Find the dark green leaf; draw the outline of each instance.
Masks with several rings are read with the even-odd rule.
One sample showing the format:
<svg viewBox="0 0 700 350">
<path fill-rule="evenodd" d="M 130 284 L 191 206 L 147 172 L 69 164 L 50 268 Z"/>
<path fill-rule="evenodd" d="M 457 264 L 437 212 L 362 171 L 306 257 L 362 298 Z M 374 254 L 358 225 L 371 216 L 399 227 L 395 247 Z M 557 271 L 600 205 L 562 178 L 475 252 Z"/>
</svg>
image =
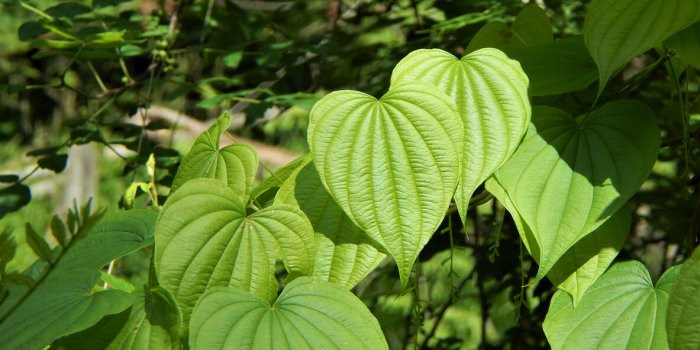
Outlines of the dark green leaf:
<svg viewBox="0 0 700 350">
<path fill-rule="evenodd" d="M 8 213 L 16 211 L 28 204 L 31 198 L 31 192 L 28 186 L 17 183 L 0 190 L 0 218 L 4 217 Z"/>
<path fill-rule="evenodd" d="M 31 247 L 32 251 L 41 259 L 49 263 L 53 263 L 52 251 L 43 237 L 38 234 L 31 225 L 30 223 L 26 223 L 25 227 L 26 233 L 26 240 L 27 244 Z"/>
<path fill-rule="evenodd" d="M 45 157 L 38 160 L 38 165 L 42 168 L 51 170 L 56 173 L 60 173 L 65 169 L 68 157 L 68 154 L 56 154 Z"/>
<path fill-rule="evenodd" d="M 34 39 L 39 35 L 44 34 L 48 32 L 48 30 L 42 26 L 39 22 L 35 21 L 29 21 L 24 23 L 19 27 L 18 32 L 18 36 L 20 41 L 28 41 Z"/>
<path fill-rule="evenodd" d="M 35 149 L 27 153 L 28 156 L 38 156 L 53 155 L 63 147 L 61 146 L 56 146 L 54 147 L 50 147 Z"/>
<path fill-rule="evenodd" d="M 110 6 L 116 6 L 122 3 L 129 1 L 130 0 L 93 0 L 92 3 L 93 8 L 100 8 Z"/>
<path fill-rule="evenodd" d="M 521 66 L 530 79 L 530 91 L 533 96 L 555 95 L 584 89 L 598 79 L 598 70 L 583 41 L 583 37 L 579 35 L 560 40 L 550 44 L 510 50 L 509 55 L 520 62 Z"/>
<path fill-rule="evenodd" d="M 77 16 L 91 12 L 91 8 L 85 5 L 75 2 L 65 2 L 50 8 L 45 11 L 48 15 L 58 18 L 64 17 L 70 19 L 71 19 Z"/>
<path fill-rule="evenodd" d="M 665 43 L 668 47 L 677 53 L 684 61 L 698 69 L 700 69 L 700 21 L 693 25 L 677 33 L 669 38 Z"/>
<path fill-rule="evenodd" d="M 65 246 L 68 239 L 66 233 L 66 229 L 64 224 L 58 215 L 54 215 L 51 220 L 50 225 L 52 235 L 61 246 Z"/>
<path fill-rule="evenodd" d="M 0 174 L 0 183 L 13 183 L 19 181 L 19 176 L 14 174 Z"/>
</svg>

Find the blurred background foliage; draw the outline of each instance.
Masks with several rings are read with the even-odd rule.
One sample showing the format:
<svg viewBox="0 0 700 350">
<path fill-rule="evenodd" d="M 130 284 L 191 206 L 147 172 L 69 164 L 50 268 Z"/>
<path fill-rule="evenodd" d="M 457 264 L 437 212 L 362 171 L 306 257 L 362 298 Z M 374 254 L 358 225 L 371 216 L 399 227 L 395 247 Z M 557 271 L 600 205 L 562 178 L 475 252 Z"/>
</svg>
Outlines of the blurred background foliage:
<svg viewBox="0 0 700 350">
<path fill-rule="evenodd" d="M 487 23 L 499 22 L 510 25 L 530 0 L 344 0 L 272 1 L 212 0 L 202 1 L 148 0 L 20 1 L 2 0 L 0 18 L 0 232 L 11 232 L 19 248 L 6 271 L 25 271 L 37 257 L 24 241 L 27 221 L 38 233 L 48 233 L 52 215 L 62 215 L 93 198 L 93 207 L 145 206 L 149 196 L 140 192 L 133 203 L 123 197 L 130 184 L 149 180 L 146 162 L 154 154 L 157 189 L 164 200 L 182 154 L 187 151 L 194 137 L 223 111 L 230 111 L 234 118 L 230 131 L 240 141 L 254 144 L 261 156 L 260 179 L 307 151 L 305 132 L 310 108 L 322 95 L 337 89 L 356 89 L 378 97 L 387 90 L 392 67 L 409 52 L 421 48 L 440 48 L 459 56 L 470 50 L 469 43 Z M 502 207 L 491 199 L 471 209 L 466 228 L 453 210 L 419 258 L 411 289 L 401 292 L 396 266 L 387 260 L 354 290 L 378 318 L 392 349 L 461 349 L 484 348 L 526 349 L 547 347 L 541 325 L 554 289 L 546 280 L 531 286 L 537 267 L 521 246 L 515 226 Z M 660 61 L 662 48 L 636 58 L 607 91 L 621 91 L 624 96 L 643 100 L 656 111 L 663 133 L 663 150 L 653 175 L 631 203 L 635 218 L 630 237 L 621 257 L 642 259 L 656 275 L 684 257 L 696 243 L 700 224 L 698 185 L 699 109 L 697 71 L 676 59 Z M 587 0 L 537 0 L 551 22 L 555 40 L 581 33 Z M 594 84 L 583 91 L 533 99 L 533 104 L 540 102 L 578 112 L 590 106 L 596 92 Z M 119 260 L 113 272 L 135 283 L 145 280 L 148 253 Z"/>
</svg>

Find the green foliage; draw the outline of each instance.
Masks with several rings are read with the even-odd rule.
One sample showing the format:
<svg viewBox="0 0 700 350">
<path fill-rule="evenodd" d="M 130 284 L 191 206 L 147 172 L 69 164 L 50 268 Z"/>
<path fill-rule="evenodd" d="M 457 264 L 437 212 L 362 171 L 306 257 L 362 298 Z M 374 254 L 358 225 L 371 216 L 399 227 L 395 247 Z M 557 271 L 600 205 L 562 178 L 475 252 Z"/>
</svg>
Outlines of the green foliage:
<svg viewBox="0 0 700 350">
<path fill-rule="evenodd" d="M 355 91 L 340 91 L 331 93 L 318 102 L 311 112 L 309 128 L 309 143 L 315 166 L 323 183 L 341 207 L 359 227 L 391 254 L 398 264 L 402 285 L 408 285 L 410 271 L 420 251 L 440 223 L 456 187 L 461 170 L 459 152 L 464 147 L 462 125 L 454 103 L 448 96 L 428 84 L 408 83 L 393 88 L 380 99 Z"/>
<path fill-rule="evenodd" d="M 670 349 L 692 349 L 697 348 L 700 344 L 700 335 L 694 331 L 698 323 L 700 316 L 698 312 L 700 309 L 700 301 L 697 296 L 700 288 L 700 280 L 699 276 L 700 272 L 700 249 L 696 249 L 691 256 L 682 266 L 680 274 L 677 279 L 668 302 L 668 311 L 666 321 L 666 327 Z"/>
<path fill-rule="evenodd" d="M 279 288 L 275 275 L 275 263 L 278 256 L 283 257 L 291 278 L 310 273 L 313 267 L 315 239 L 311 225 L 303 212 L 292 206 L 278 204 L 248 215 L 241 199 L 242 195 L 226 187 L 222 188 L 220 181 L 209 179 L 196 179 L 188 182 L 172 195 L 165 204 L 159 217 L 156 236 L 155 265 L 161 284 L 172 292 L 182 310 L 186 327 L 193 306 L 209 286 L 234 286 L 252 294 L 263 300 L 273 301 Z"/>
<path fill-rule="evenodd" d="M 634 57 L 647 50 L 700 19 L 700 4 L 693 0 L 646 0 L 642 1 L 630 0 L 594 0 L 589 7 L 584 24 L 584 41 L 599 69 L 599 95 L 612 75 Z"/>
<path fill-rule="evenodd" d="M 258 163 L 257 155 L 251 146 L 242 144 L 235 144 L 219 149 L 220 136 L 225 132 L 230 123 L 230 116 L 226 113 L 204 133 L 197 138 L 192 148 L 183 159 L 171 187 L 173 192 L 187 181 L 197 178 L 214 178 L 225 182 L 235 193 L 243 195 L 243 201 L 247 202 L 251 189 Z"/>
<path fill-rule="evenodd" d="M 205 293 L 195 307 L 192 319 L 192 331 L 190 346 L 195 349 L 220 348 L 261 349 L 309 349 L 313 348 L 334 349 L 388 349 L 387 345 L 377 321 L 362 302 L 349 292 L 327 282 L 315 281 L 311 278 L 305 277 L 288 284 L 272 306 L 263 301 L 237 289 L 214 288 Z"/>
<path fill-rule="evenodd" d="M 620 100 L 609 104 L 588 114 L 573 118 L 564 111 L 550 107 L 535 107 L 531 126 L 521 145 L 511 159 L 495 173 L 494 179 L 502 186 L 507 197 L 499 197 L 502 202 L 510 201 L 526 229 L 519 231 L 524 243 L 539 265 L 538 278 L 544 277 L 559 259 L 578 242 L 612 216 L 638 189 L 649 173 L 655 161 L 659 146 L 659 131 L 650 109 L 640 102 Z"/>
<path fill-rule="evenodd" d="M 469 199 L 478 186 L 506 161 L 513 154 L 524 134 L 530 120 L 531 110 L 527 95 L 528 79 L 516 61 L 510 59 L 499 50 L 483 49 L 472 53 L 458 60 L 450 54 L 441 50 L 419 50 L 413 52 L 399 62 L 392 75 L 392 84 L 397 85 L 416 80 L 423 81 L 433 85 L 449 95 L 457 104 L 457 110 L 464 123 L 465 141 L 462 156 L 462 163 L 468 170 L 463 171 L 455 195 L 455 200 L 463 221 L 465 220 Z"/>
<path fill-rule="evenodd" d="M 99 0 L 88 2 L 3 2 L 3 13 L 22 14 L 23 21 L 9 21 L 20 42 L 0 60 L 0 113 L 0 147 L 0 217 L 7 217 L 0 231 L 0 345 L 9 349 L 349 349 L 598 348 L 697 348 L 698 252 L 690 256 L 700 237 L 700 143 L 698 62 L 700 6 L 689 0 L 660 1 L 560 0 L 524 5 L 519 0 L 485 1 L 404 0 L 171 2 Z M 59 175 L 74 185 L 73 167 L 88 164 L 74 146 L 95 144 L 122 173 L 110 174 L 102 167 L 91 168 L 113 190 L 98 202 L 123 208 L 104 215 L 74 205 L 64 222 L 48 208 L 34 206 L 48 192 L 60 203 Z M 182 140 L 183 130 L 198 137 L 182 158 L 190 139 Z M 221 145 L 224 133 L 233 144 Z M 209 127 L 201 123 L 220 115 Z"/>
<path fill-rule="evenodd" d="M 577 306 L 573 305 L 571 297 L 563 291 L 558 291 L 553 297 L 548 314 L 543 326 L 548 339 L 553 349 L 583 348 L 588 349 L 600 348 L 629 349 L 649 348 L 654 349 L 668 348 L 667 335 L 665 325 L 670 293 L 674 290 L 680 274 L 680 267 L 674 267 L 668 270 L 654 286 L 647 270 L 640 262 L 630 261 L 615 264 L 589 288 Z"/>
<path fill-rule="evenodd" d="M 11 305 L 3 305 L 4 312 L 0 313 L 0 340 L 7 349 L 39 348 L 61 336 L 77 332 L 92 326 L 104 316 L 121 312 L 131 305 L 129 294 L 118 290 L 94 291 L 93 287 L 99 278 L 98 270 L 109 261 L 153 243 L 153 233 L 157 212 L 149 210 L 134 210 L 136 211 L 114 213 L 103 220 L 82 237 L 76 239 L 66 246 L 62 255 L 55 259 L 49 260 L 49 271 L 18 300 Z"/>
</svg>

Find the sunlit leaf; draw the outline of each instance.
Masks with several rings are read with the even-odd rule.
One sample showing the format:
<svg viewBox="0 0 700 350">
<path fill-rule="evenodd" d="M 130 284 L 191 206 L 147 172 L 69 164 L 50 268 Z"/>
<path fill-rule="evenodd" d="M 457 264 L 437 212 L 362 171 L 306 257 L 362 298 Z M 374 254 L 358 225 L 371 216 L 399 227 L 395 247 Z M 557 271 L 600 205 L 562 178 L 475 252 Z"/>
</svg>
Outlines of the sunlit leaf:
<svg viewBox="0 0 700 350">
<path fill-rule="evenodd" d="M 186 326 L 192 309 L 200 295 L 210 286 L 234 286 L 265 300 L 274 300 L 279 286 L 275 276 L 275 263 L 278 257 L 282 258 L 291 278 L 310 274 L 313 266 L 315 243 L 313 229 L 304 214 L 296 207 L 289 205 L 274 205 L 249 215 L 237 194 L 215 179 L 196 179 L 186 183 L 167 200 L 158 219 L 156 236 L 155 265 L 161 285 L 172 293 L 181 308 Z"/>
<path fill-rule="evenodd" d="M 666 327 L 668 334 L 669 345 L 673 349 L 700 349 L 700 332 L 698 332 L 698 326 L 700 323 L 700 294 L 700 249 L 696 249 L 691 257 L 683 263 L 682 269 L 679 277 L 674 287 L 669 301 Z"/>
<path fill-rule="evenodd" d="M 309 219 L 316 233 L 317 247 L 313 276 L 320 280 L 325 280 L 352 288 L 377 266 L 385 256 L 374 247 L 378 245 L 359 229 L 335 202 L 323 185 L 313 164 L 310 157 L 306 157 L 304 163 L 293 172 L 277 193 L 275 203 L 285 203 L 299 206 Z"/>
<path fill-rule="evenodd" d="M 634 57 L 653 47 L 669 37 L 700 19 L 700 3 L 696 0 L 594 0 L 589 4 L 584 23 L 584 39 L 589 51 L 599 70 L 599 95 L 608 81 L 615 73 Z"/>
<path fill-rule="evenodd" d="M 397 65 L 392 75 L 392 85 L 418 80 L 434 85 L 454 99 L 459 113 L 464 121 L 466 142 L 461 154 L 464 168 L 455 196 L 456 201 L 462 220 L 464 221 L 469 200 L 475 189 L 512 155 L 525 133 L 530 119 L 531 111 L 527 93 L 528 79 L 517 61 L 509 59 L 506 55 L 495 49 L 483 49 L 472 53 L 459 59 L 442 50 L 433 49 L 413 51 Z"/>
<path fill-rule="evenodd" d="M 638 189 L 650 172 L 655 161 L 660 141 L 659 129 L 652 111 L 643 103 L 621 99 L 575 119 L 564 111 L 550 107 L 535 107 L 531 125 L 523 142 L 510 160 L 495 173 L 495 178 L 504 189 L 514 208 L 531 231 L 533 236 L 529 243 L 529 251 L 539 263 L 538 278 L 544 277 L 563 254 L 617 212 Z"/>
<path fill-rule="evenodd" d="M 225 183 L 238 195 L 242 197 L 245 204 L 251 191 L 254 178 L 258 163 L 257 154 L 251 145 L 237 143 L 219 149 L 220 136 L 224 134 L 230 123 L 230 115 L 225 113 L 205 132 L 198 136 L 191 149 L 184 157 L 171 186 L 171 192 L 175 191 L 187 181 L 198 178 L 215 178 Z"/>
<path fill-rule="evenodd" d="M 285 350 L 310 349 L 369 349 L 374 350 L 389 349 L 377 321 L 360 299 L 342 287 L 328 282 L 315 281 L 307 276 L 296 280 L 288 285 L 273 305 L 235 288 L 217 288 L 207 291 L 197 304 L 192 317 L 190 343 L 191 349 Z"/>
<path fill-rule="evenodd" d="M 85 237 L 73 244 L 45 279 L 9 314 L 4 316 L 0 323 L 0 343 L 3 349 L 39 349 L 61 336 L 78 332 L 95 324 L 104 316 L 121 312 L 131 305 L 130 294 L 114 289 L 99 291 L 92 290 L 100 275 L 99 269 L 114 259 L 153 243 L 154 226 L 157 212 L 149 210 L 132 210 L 113 213 L 107 216 L 90 230 Z"/>
<path fill-rule="evenodd" d="M 629 211 L 624 207 L 599 227 L 579 241 L 561 256 L 547 274 L 548 279 L 558 288 L 567 292 L 572 296 L 574 305 L 578 303 L 587 289 L 602 275 L 617 256 L 629 233 L 631 218 Z M 524 222 L 501 186 L 493 179 L 489 179 L 486 183 L 486 189 L 494 195 L 506 208 L 512 216 L 525 247 L 531 252 L 533 248 L 538 249 L 536 240 L 530 228 Z M 540 255 L 533 255 L 537 263 Z"/>
<path fill-rule="evenodd" d="M 579 304 L 574 308 L 571 297 L 563 291 L 558 291 L 552 299 L 543 327 L 548 340 L 553 350 L 564 349 L 664 349 L 668 348 L 665 324 L 670 294 L 678 282 L 681 269 L 677 266 L 667 270 L 654 286 L 647 270 L 641 262 L 629 261 L 615 264 L 592 285 L 584 295 Z"/>
<path fill-rule="evenodd" d="M 379 100 L 364 93 L 346 90 L 333 92 L 319 101 L 311 110 L 308 138 L 313 160 L 322 181 L 336 201 L 355 223 L 389 252 L 398 264 L 402 283 L 405 287 L 416 257 L 443 219 L 458 180 L 460 171 L 459 151 L 463 146 L 462 122 L 454 104 L 448 96 L 428 84 L 411 83 L 393 87 Z"/>
</svg>

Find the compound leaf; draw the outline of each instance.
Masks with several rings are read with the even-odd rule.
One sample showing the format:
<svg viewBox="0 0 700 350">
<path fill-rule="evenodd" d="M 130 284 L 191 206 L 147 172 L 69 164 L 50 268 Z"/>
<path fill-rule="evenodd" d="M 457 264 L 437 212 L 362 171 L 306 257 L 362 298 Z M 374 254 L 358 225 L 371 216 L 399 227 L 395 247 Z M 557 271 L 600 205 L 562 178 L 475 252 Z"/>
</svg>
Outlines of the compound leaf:
<svg viewBox="0 0 700 350">
<path fill-rule="evenodd" d="M 83 330 L 97 323 L 102 317 L 124 311 L 132 304 L 129 293 L 113 289 L 98 291 L 92 290 L 100 275 L 98 271 L 112 260 L 151 244 L 157 212 L 149 210 L 131 210 L 113 213 L 107 216 L 90 230 L 85 237 L 70 246 L 65 254 L 43 281 L 0 323 L 0 343 L 3 349 L 37 349 L 42 348 L 57 338 Z"/>
<path fill-rule="evenodd" d="M 454 197 L 462 219 L 464 221 L 469 200 L 475 189 L 512 155 L 526 131 L 531 115 L 531 110 L 528 98 L 528 79 L 517 61 L 510 59 L 500 51 L 495 49 L 481 49 L 459 59 L 444 51 L 437 49 L 414 51 L 399 62 L 392 74 L 392 86 L 411 81 L 421 81 L 434 85 L 451 97 L 456 103 L 458 111 L 464 122 L 466 142 L 461 153 L 464 170 Z"/>
<path fill-rule="evenodd" d="M 206 292 L 197 304 L 192 315 L 190 345 L 194 349 L 238 349 L 242 350 L 327 349 L 389 349 L 379 324 L 361 300 L 341 286 L 326 282 L 316 281 L 308 277 L 298 278 L 287 286 L 272 307 L 266 302 L 235 288 L 215 288 Z"/>
<path fill-rule="evenodd" d="M 463 144 L 463 127 L 454 104 L 448 96 L 428 84 L 411 83 L 393 87 L 379 100 L 369 95 L 355 91 L 336 91 L 326 96 L 316 103 L 310 113 L 308 140 L 314 162 L 322 182 L 339 205 L 357 225 L 389 252 L 397 262 L 402 284 L 406 286 L 411 269 L 418 254 L 442 221 L 457 183 L 460 171 L 459 151 Z"/>
</svg>

